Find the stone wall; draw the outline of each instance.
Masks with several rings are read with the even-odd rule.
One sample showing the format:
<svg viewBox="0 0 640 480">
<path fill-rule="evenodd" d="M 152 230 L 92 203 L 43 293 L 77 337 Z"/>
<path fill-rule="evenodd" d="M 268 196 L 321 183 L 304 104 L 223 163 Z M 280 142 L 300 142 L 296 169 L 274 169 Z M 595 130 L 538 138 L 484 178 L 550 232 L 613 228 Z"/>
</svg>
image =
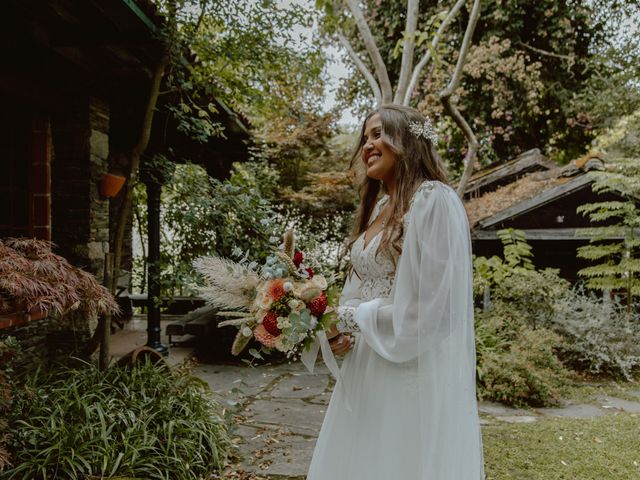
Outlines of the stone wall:
<svg viewBox="0 0 640 480">
<path fill-rule="evenodd" d="M 18 376 L 23 374 L 28 371 L 33 371 L 34 367 L 42 366 L 47 364 L 50 358 L 47 342 L 49 320 L 45 318 L 39 320 L 35 320 L 0 330 L 0 339 L 5 338 L 9 336 L 14 337 L 18 340 L 21 352 L 14 364 L 15 371 Z"/>
<path fill-rule="evenodd" d="M 85 269 L 101 278 L 103 273 L 104 257 L 109 247 L 109 201 L 99 195 L 99 186 L 102 175 L 108 170 L 108 159 L 109 109 L 107 104 L 95 98 L 88 98 L 61 114 L 54 115 L 52 121 L 53 149 L 52 172 L 52 239 L 59 247 L 58 252 L 72 263 Z"/>
</svg>

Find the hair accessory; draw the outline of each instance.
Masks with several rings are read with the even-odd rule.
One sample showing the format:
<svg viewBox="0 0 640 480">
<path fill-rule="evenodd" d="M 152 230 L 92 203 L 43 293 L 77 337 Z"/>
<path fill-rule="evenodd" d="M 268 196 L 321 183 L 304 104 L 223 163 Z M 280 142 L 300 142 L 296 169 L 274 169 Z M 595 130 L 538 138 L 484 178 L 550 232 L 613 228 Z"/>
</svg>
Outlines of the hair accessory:
<svg viewBox="0 0 640 480">
<path fill-rule="evenodd" d="M 409 122 L 409 129 L 412 134 L 418 138 L 421 137 L 431 141 L 432 144 L 437 144 L 438 136 L 429 118 L 427 116 L 423 123 L 412 121 Z"/>
</svg>

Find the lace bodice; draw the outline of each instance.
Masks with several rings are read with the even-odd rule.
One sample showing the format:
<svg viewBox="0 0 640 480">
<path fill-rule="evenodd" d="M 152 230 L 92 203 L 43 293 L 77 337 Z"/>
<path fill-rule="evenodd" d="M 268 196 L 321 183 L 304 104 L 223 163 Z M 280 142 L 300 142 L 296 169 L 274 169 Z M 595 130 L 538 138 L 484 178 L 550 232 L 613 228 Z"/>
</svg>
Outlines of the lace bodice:
<svg viewBox="0 0 640 480">
<path fill-rule="evenodd" d="M 353 274 L 358 275 L 361 281 L 361 299 L 365 301 L 377 298 L 389 297 L 391 294 L 395 273 L 395 264 L 386 251 L 382 251 L 375 255 L 382 237 L 382 232 L 380 232 L 370 239 L 369 243 L 365 247 L 365 234 L 363 233 L 356 241 L 353 245 L 351 253 L 351 261 L 354 270 Z"/>
<path fill-rule="evenodd" d="M 365 247 L 365 233 L 361 234 L 359 238 L 353 244 L 350 256 L 351 263 L 353 267 L 351 274 L 359 276 L 360 282 L 359 300 L 364 302 L 378 298 L 388 298 L 392 296 L 396 270 L 395 266 L 398 262 L 398 257 L 392 259 L 389 252 L 383 250 L 376 254 L 383 232 L 378 232 Z M 353 320 L 355 306 L 339 306 L 338 313 L 339 323 L 337 328 L 341 331 L 357 331 L 358 327 Z M 373 210 L 369 224 L 374 222 L 389 197 L 385 195 L 377 203 Z M 424 181 L 415 193 L 410 203 L 410 208 L 414 202 L 418 192 L 429 191 L 433 189 L 435 183 L 431 181 Z M 406 232 L 408 224 L 409 212 L 404 215 L 404 231 Z"/>
<path fill-rule="evenodd" d="M 384 232 L 380 231 L 365 245 L 365 233 L 361 234 L 359 238 L 353 244 L 350 256 L 351 263 L 353 267 L 352 275 L 357 275 L 360 281 L 359 301 L 365 301 L 372 300 L 376 298 L 387 298 L 391 296 L 395 277 L 395 265 L 398 259 L 393 260 L 388 252 L 384 251 L 376 252 Z M 338 310 L 338 316 L 339 320 L 338 329 L 343 332 L 351 332 L 359 330 L 353 319 L 355 308 L 351 306 L 341 306 Z M 370 224 L 377 218 L 384 203 L 388 200 L 388 196 L 384 196 L 376 204 L 371 216 Z"/>
</svg>

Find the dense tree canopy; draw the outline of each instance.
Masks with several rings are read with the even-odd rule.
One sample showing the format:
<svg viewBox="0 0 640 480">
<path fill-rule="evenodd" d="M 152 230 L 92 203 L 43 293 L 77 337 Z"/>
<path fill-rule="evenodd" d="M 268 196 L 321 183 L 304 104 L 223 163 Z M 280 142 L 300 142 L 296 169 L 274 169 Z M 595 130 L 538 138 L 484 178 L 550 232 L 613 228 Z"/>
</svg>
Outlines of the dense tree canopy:
<svg viewBox="0 0 640 480">
<path fill-rule="evenodd" d="M 599 120 L 591 112 L 591 101 L 608 79 L 614 79 L 619 88 L 626 93 L 623 107 L 627 109 L 629 97 L 638 98 L 638 83 L 629 83 L 631 72 L 637 73 L 637 51 L 631 35 L 624 36 L 619 33 L 628 28 L 639 8 L 633 1 L 601 0 L 596 2 L 535 0 L 487 0 L 483 5 L 461 86 L 456 92 L 466 117 L 471 120 L 481 140 L 481 161 L 508 158 L 528 148 L 539 147 L 560 160 L 575 158 L 592 139 Z M 442 109 L 437 96 L 450 76 L 468 16 L 469 1 L 433 53 L 435 61 L 427 67 L 415 92 L 412 104 L 431 116 L 440 117 Z M 400 53 L 399 45 L 405 26 L 405 3 L 388 0 L 368 0 L 366 4 L 367 19 L 385 60 L 393 84 L 399 73 Z M 417 30 L 417 56 L 423 53 L 443 18 L 443 13 L 453 1 L 420 1 L 421 14 Z M 360 75 L 353 75 L 342 88 L 342 101 L 359 113 L 371 107 L 372 98 L 365 81 Z M 464 149 L 461 134 L 444 118 L 438 121 L 444 134 L 447 158 L 455 167 L 462 158 L 460 149 Z M 339 20 L 355 45 L 361 42 L 355 29 L 346 18 Z M 329 36 L 336 19 L 327 14 L 324 28 Z"/>
</svg>

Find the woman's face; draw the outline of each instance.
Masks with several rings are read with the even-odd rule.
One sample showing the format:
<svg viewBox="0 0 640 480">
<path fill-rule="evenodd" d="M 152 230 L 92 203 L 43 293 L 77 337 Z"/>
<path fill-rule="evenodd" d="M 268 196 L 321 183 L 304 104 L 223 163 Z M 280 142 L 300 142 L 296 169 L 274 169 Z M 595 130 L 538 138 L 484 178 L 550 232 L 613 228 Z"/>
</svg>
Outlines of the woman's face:
<svg viewBox="0 0 640 480">
<path fill-rule="evenodd" d="M 388 185 L 394 181 L 394 169 L 396 160 L 396 156 L 382 140 L 382 122 L 379 114 L 375 113 L 366 121 L 363 139 L 362 160 L 365 165 L 367 176 L 372 179 L 381 180 Z"/>
</svg>

